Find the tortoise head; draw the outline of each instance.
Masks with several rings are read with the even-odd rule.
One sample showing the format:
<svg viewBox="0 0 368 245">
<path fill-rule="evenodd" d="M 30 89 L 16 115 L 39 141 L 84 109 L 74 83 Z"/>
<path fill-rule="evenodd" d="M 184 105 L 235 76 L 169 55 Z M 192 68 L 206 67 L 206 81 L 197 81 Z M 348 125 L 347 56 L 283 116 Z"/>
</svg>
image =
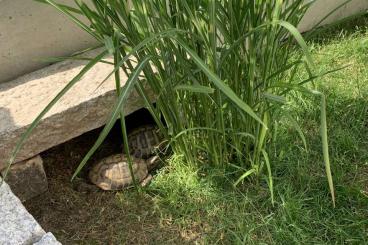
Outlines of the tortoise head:
<svg viewBox="0 0 368 245">
<path fill-rule="evenodd" d="M 148 171 L 150 171 L 157 167 L 159 163 L 160 160 L 158 156 L 153 156 L 149 158 L 146 161 Z"/>
</svg>

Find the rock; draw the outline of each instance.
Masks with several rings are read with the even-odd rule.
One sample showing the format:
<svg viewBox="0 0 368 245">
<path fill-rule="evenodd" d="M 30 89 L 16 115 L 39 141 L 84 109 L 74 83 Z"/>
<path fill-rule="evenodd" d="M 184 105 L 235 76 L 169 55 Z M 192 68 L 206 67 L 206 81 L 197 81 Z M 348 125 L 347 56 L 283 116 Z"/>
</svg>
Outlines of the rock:
<svg viewBox="0 0 368 245">
<path fill-rule="evenodd" d="M 42 228 L 32 216 L 27 211 L 24 207 L 21 202 L 12 192 L 7 184 L 4 181 L 0 188 L 0 244 L 3 245 L 33 244 L 35 242 L 39 241 L 45 233 L 45 232 Z"/>
<path fill-rule="evenodd" d="M 43 166 L 43 162 L 41 157 L 38 155 L 32 158 L 12 165 L 6 179 L 7 182 L 14 194 L 23 202 L 33 197 L 40 195 L 48 189 L 48 185 L 46 175 Z M 4 176 L 6 170 L 3 170 L 2 175 Z"/>
<path fill-rule="evenodd" d="M 45 234 L 41 239 L 41 240 L 33 244 L 34 245 L 61 245 L 61 243 L 57 241 L 53 234 L 49 232 Z"/>
<path fill-rule="evenodd" d="M 112 66 L 104 63 L 99 63 L 85 75 L 81 79 L 44 117 L 41 121 L 17 156 L 16 162 L 30 158 L 52 147 L 67 141 L 84 133 L 104 125 L 116 100 L 115 84 L 113 76 L 101 85 L 101 83 L 112 70 Z M 41 111 L 68 82 L 80 72 L 86 62 L 73 60 L 57 63 L 4 84 L 0 84 L 0 171 L 4 168 L 11 153 L 20 137 L 26 130 Z M 128 99 L 124 110 L 125 116 L 141 108 L 143 104 L 137 93 L 133 92 Z M 123 86 L 127 78 L 123 73 L 121 78 Z"/>
</svg>

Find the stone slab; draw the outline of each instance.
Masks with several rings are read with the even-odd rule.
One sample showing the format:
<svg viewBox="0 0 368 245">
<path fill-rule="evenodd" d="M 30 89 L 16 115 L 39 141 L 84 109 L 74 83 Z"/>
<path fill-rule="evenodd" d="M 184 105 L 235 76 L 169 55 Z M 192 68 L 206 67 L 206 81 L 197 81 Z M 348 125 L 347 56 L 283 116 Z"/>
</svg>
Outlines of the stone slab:
<svg viewBox="0 0 368 245">
<path fill-rule="evenodd" d="M 32 244 L 40 240 L 45 235 L 45 231 L 42 228 L 33 217 L 33 216 L 29 214 L 22 204 L 20 200 L 13 194 L 8 185 L 4 182 L 0 187 L 0 245 L 17 245 L 21 244 L 23 245 Z"/>
<path fill-rule="evenodd" d="M 14 194 L 23 202 L 39 195 L 43 193 L 48 190 L 48 185 L 46 175 L 43 166 L 43 162 L 41 156 L 37 155 L 37 156 L 27 160 L 22 161 L 12 165 L 6 179 L 7 182 Z M 4 177 L 5 169 L 2 173 L 3 178 Z"/>
<path fill-rule="evenodd" d="M 34 245 L 61 245 L 61 243 L 57 241 L 57 240 L 52 233 L 49 232 L 45 234 L 41 239 L 41 240 L 33 244 Z"/>
<path fill-rule="evenodd" d="M 112 70 L 112 66 L 104 63 L 99 63 L 91 70 L 47 113 L 17 156 L 16 162 L 24 160 L 34 156 L 45 150 L 99 127 L 105 124 L 107 118 L 116 99 L 115 85 L 113 76 L 100 86 L 99 85 Z M 11 153 L 22 133 L 24 133 L 31 123 L 42 110 L 69 81 L 80 72 L 86 62 L 70 60 L 58 63 L 21 77 L 13 81 L 0 85 L 0 170 L 4 168 Z M 131 113 L 141 108 L 143 103 L 135 91 L 128 100 L 124 111 L 126 115 Z M 122 73 L 122 85 L 128 79 Z"/>
</svg>

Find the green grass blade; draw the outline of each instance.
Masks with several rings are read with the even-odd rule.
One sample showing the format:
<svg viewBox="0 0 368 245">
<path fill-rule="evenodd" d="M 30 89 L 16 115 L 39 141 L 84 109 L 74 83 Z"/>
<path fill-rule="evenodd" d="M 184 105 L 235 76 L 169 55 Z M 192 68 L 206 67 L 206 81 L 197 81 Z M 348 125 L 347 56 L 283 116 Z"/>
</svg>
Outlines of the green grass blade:
<svg viewBox="0 0 368 245">
<path fill-rule="evenodd" d="M 321 98 L 321 134 L 323 151 L 323 155 L 325 164 L 325 168 L 329 187 L 333 205 L 334 208 L 336 206 L 335 195 L 333 180 L 331 169 L 329 154 L 328 139 L 327 132 L 327 128 L 326 107 L 326 99 L 324 94 L 320 92 L 316 91 L 313 91 L 313 93 L 320 96 Z"/>
<path fill-rule="evenodd" d="M 138 80 L 140 74 L 143 69 L 148 63 L 151 57 L 146 57 L 135 69 L 134 71 L 128 79 L 120 94 L 118 99 L 106 124 L 95 143 L 90 149 L 81 162 L 78 166 L 72 177 L 72 181 L 78 174 L 85 165 L 90 158 L 102 143 L 105 139 L 119 116 L 124 107 L 125 102 L 133 89 Z"/>
<path fill-rule="evenodd" d="M 289 23 L 285 21 L 277 21 L 276 23 L 282 26 L 288 30 L 294 37 L 298 44 L 300 45 L 309 65 L 313 68 L 314 68 L 314 63 L 309 50 L 308 46 L 299 31 L 294 26 Z"/>
<path fill-rule="evenodd" d="M 194 128 L 190 128 L 183 130 L 173 137 L 173 141 L 174 140 L 178 138 L 187 133 L 195 131 L 209 131 L 221 134 L 222 132 L 219 130 L 213 128 L 205 127 L 196 127 Z"/>
<path fill-rule="evenodd" d="M 329 153 L 328 139 L 327 128 L 326 105 L 326 99 L 324 94 L 318 91 L 314 90 L 308 90 L 306 89 L 309 93 L 318 96 L 320 96 L 321 100 L 320 107 L 321 116 L 320 130 L 322 142 L 322 146 L 323 154 L 325 169 L 329 187 L 333 205 L 334 208 L 336 205 L 335 196 L 335 192 L 331 168 Z"/>
<path fill-rule="evenodd" d="M 205 86 L 197 85 L 178 85 L 173 88 L 176 90 L 182 90 L 197 93 L 211 94 L 214 93 L 215 90 L 213 88 Z"/>
<path fill-rule="evenodd" d="M 282 104 L 285 104 L 287 101 L 285 97 L 283 96 L 281 96 L 265 92 L 264 91 L 263 95 L 266 99 L 270 100 L 270 101 Z"/>
<path fill-rule="evenodd" d="M 269 159 L 267 152 L 263 149 L 262 150 L 262 154 L 267 168 L 268 176 L 268 184 L 270 192 L 272 205 L 274 205 L 274 196 L 273 179 L 272 174 L 271 167 Z"/>
<path fill-rule="evenodd" d="M 251 175 L 256 173 L 257 171 L 255 169 L 251 169 L 247 171 L 242 175 L 241 175 L 233 185 L 235 187 L 242 181 L 247 177 Z"/>
<path fill-rule="evenodd" d="M 249 105 L 248 105 L 237 96 L 232 89 L 223 82 L 216 74 L 212 72 L 199 56 L 191 49 L 185 44 L 185 42 L 178 38 L 176 38 L 177 42 L 182 46 L 193 59 L 198 66 L 207 76 L 222 93 L 223 93 L 232 101 L 242 110 L 248 114 L 261 124 L 265 126 L 267 128 L 263 123 L 263 122 L 256 114 Z"/>
</svg>

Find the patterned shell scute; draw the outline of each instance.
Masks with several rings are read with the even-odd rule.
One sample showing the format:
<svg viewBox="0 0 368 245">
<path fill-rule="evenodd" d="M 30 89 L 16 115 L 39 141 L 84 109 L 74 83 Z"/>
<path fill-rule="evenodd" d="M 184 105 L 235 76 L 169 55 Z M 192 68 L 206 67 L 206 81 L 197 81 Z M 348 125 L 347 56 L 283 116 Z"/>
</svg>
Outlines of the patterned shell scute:
<svg viewBox="0 0 368 245">
<path fill-rule="evenodd" d="M 154 148 L 158 146 L 161 142 L 163 138 L 163 137 L 160 133 L 157 126 L 152 125 L 148 125 L 146 126 L 140 127 L 132 131 L 128 136 L 128 141 L 130 152 L 131 155 L 138 158 L 142 158 L 146 159 L 153 154 Z"/>
<path fill-rule="evenodd" d="M 89 177 L 92 183 L 104 190 L 120 190 L 132 184 L 133 182 L 130 173 L 129 168 L 128 161 L 127 157 L 122 154 L 116 154 L 103 159 L 97 164 L 93 167 L 89 173 Z M 146 162 L 142 159 L 132 158 L 133 164 L 133 172 L 137 182 L 141 182 L 148 174 Z"/>
</svg>

